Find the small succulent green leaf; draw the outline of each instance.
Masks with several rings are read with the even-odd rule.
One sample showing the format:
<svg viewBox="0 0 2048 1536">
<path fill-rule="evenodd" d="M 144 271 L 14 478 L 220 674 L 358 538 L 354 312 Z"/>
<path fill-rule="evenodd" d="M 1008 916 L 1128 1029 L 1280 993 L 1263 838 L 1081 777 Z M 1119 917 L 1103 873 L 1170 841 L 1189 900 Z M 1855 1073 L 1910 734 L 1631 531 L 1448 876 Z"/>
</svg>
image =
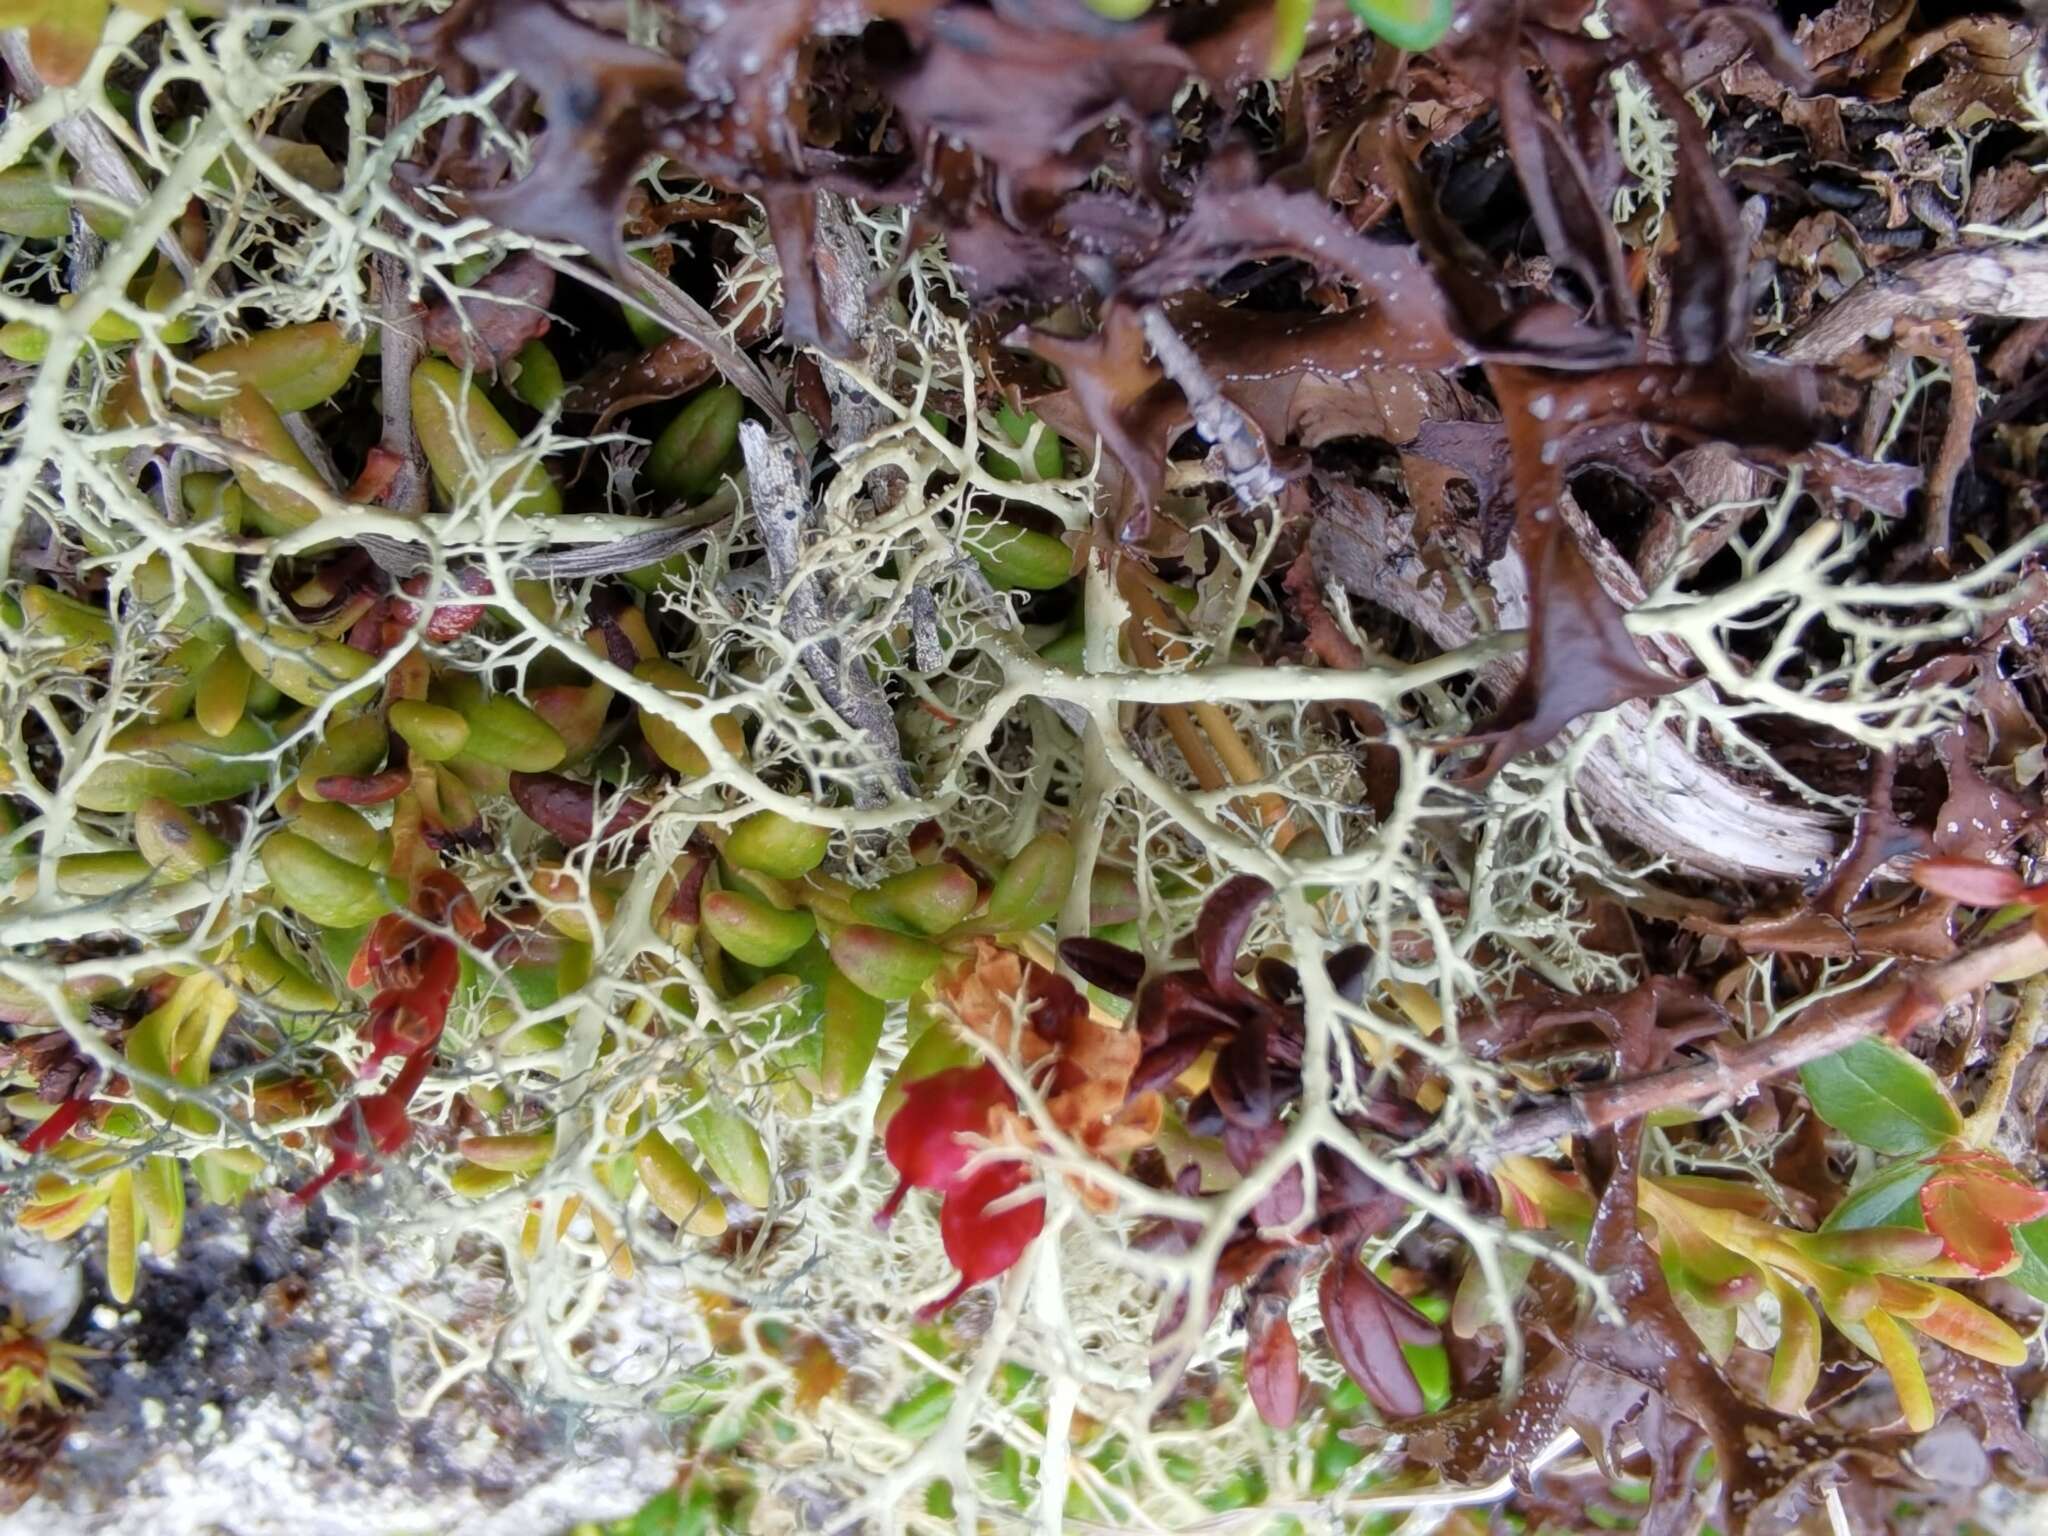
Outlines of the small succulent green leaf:
<svg viewBox="0 0 2048 1536">
<path fill-rule="evenodd" d="M 732 830 L 723 851 L 735 867 L 750 870 L 782 880 L 796 880 L 811 872 L 822 862 L 830 842 L 830 828 L 799 822 L 768 809 L 746 816 Z"/>
<path fill-rule="evenodd" d="M 1070 841 L 1057 833 L 1042 833 L 1025 845 L 999 876 L 990 896 L 986 918 L 988 925 L 999 932 L 1027 929 L 1055 919 L 1066 899 L 1075 874 L 1075 856 Z"/>
<path fill-rule="evenodd" d="M 739 891 L 718 891 L 705 896 L 701 904 L 703 926 L 724 950 L 748 965 L 765 967 L 780 964 L 799 951 L 815 932 L 815 919 L 809 911 L 783 911 L 758 898 Z"/>
<path fill-rule="evenodd" d="M 830 950 L 833 962 L 848 979 L 871 996 L 887 1001 L 903 1000 L 913 996 L 943 961 L 943 951 L 927 940 L 875 926 L 855 924 L 841 929 L 832 939 Z"/>
</svg>

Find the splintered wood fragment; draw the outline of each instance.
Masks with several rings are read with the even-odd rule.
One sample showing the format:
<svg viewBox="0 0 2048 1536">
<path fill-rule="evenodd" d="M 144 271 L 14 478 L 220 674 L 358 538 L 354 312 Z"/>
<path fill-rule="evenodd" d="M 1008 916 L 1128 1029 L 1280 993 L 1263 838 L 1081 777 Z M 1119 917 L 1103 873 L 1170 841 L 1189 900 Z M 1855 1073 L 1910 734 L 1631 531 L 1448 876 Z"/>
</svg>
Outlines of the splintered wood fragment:
<svg viewBox="0 0 2048 1536">
<path fill-rule="evenodd" d="M 872 378 L 886 381 L 886 337 L 875 307 L 869 301 L 869 288 L 874 276 L 867 243 L 853 225 L 846 200 L 823 190 L 816 192 L 815 264 L 827 314 L 839 332 L 854 341 L 860 352 L 860 364 Z M 831 443 L 840 450 L 858 444 L 895 419 L 893 413 L 845 371 L 835 358 L 820 354 L 821 373 L 831 405 Z"/>
<path fill-rule="evenodd" d="M 1840 828 L 1835 819 L 1802 806 L 1785 805 L 1699 756 L 1678 732 L 1658 722 L 1649 703 L 1632 699 L 1608 713 L 1612 728 L 1580 761 L 1575 787 L 1595 821 L 1685 869 L 1728 878 L 1798 878 L 1832 860 L 1840 848 Z M 1309 541 L 1316 568 L 1328 581 L 1405 619 L 1447 650 L 1471 643 L 1489 629 L 1512 630 L 1528 623 L 1528 576 L 1518 554 L 1511 550 L 1487 568 L 1472 529 L 1451 532 L 1457 554 L 1485 570 L 1494 601 L 1492 622 L 1454 591 L 1445 572 L 1431 570 L 1409 516 L 1398 515 L 1377 495 L 1339 479 L 1317 476 L 1312 480 L 1317 510 Z M 1568 497 L 1560 503 L 1604 586 L 1626 608 L 1641 603 L 1644 590 Z M 1498 698 L 1512 691 L 1526 663 L 1509 654 L 1485 665 L 1477 675 Z M 1684 652 L 1657 648 L 1656 659 L 1675 668 L 1683 665 Z"/>
<path fill-rule="evenodd" d="M 2016 245 L 1947 250 L 1891 263 L 1861 281 L 1837 302 L 1825 308 L 1777 353 L 1784 360 L 1797 363 L 1832 363 L 1868 339 L 1889 339 L 1900 319 L 1938 320 L 1951 317 L 1980 316 L 2013 319 L 2048 318 L 2048 249 Z"/>
<path fill-rule="evenodd" d="M 861 656 L 846 656 L 833 633 L 829 595 L 820 576 L 802 569 L 802 554 L 812 519 L 803 466 L 792 440 L 785 436 L 771 437 L 757 422 L 747 421 L 738 430 L 747 471 L 753 510 L 773 578 L 784 598 L 783 633 L 798 644 L 798 656 L 830 709 L 865 741 L 876 764 L 906 794 L 913 789 L 893 714 L 886 698 Z M 881 805 L 889 798 L 872 771 L 858 776 L 853 790 L 863 809 Z"/>
</svg>

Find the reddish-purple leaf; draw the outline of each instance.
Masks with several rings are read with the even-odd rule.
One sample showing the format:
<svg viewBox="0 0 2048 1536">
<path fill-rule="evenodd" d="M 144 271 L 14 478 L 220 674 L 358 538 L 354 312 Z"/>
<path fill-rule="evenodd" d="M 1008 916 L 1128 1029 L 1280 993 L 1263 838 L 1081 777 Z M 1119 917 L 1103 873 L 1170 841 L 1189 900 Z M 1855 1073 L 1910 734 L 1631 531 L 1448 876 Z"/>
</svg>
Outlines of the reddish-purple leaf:
<svg viewBox="0 0 2048 1536">
<path fill-rule="evenodd" d="M 390 769 L 377 774 L 365 775 L 336 775 L 323 777 L 316 781 L 317 791 L 324 800 L 355 806 L 379 804 L 394 800 L 411 785 L 411 774 L 405 769 Z"/>
<path fill-rule="evenodd" d="M 1368 945 L 1354 944 L 1332 954 L 1325 963 L 1330 983 L 1340 996 L 1354 1004 L 1362 1002 L 1373 953 Z"/>
<path fill-rule="evenodd" d="M 1060 959 L 1090 984 L 1119 997 L 1130 999 L 1136 996 L 1145 974 L 1145 963 L 1143 955 L 1104 940 L 1078 937 L 1062 940 L 1059 946 Z"/>
<path fill-rule="evenodd" d="M 1146 1050 L 1132 1076 L 1128 1091 L 1133 1096 L 1151 1090 L 1163 1088 L 1193 1065 L 1215 1036 L 1209 1028 L 1197 1027 L 1170 1036 L 1161 1043 Z"/>
<path fill-rule="evenodd" d="M 709 858 L 700 856 L 692 859 L 679 881 L 667 909 L 668 915 L 677 922 L 695 927 L 701 920 L 701 895 L 711 863 Z"/>
<path fill-rule="evenodd" d="M 1211 987 L 1226 997 L 1234 997 L 1246 991 L 1235 975 L 1235 962 L 1256 913 L 1272 895 L 1272 885 L 1257 876 L 1236 875 L 1217 888 L 1205 902 L 1195 929 L 1198 962 Z"/>
<path fill-rule="evenodd" d="M 1220 1054 L 1209 1088 L 1226 1119 L 1252 1130 L 1272 1125 L 1276 1112 L 1272 1073 L 1267 1054 L 1267 1030 L 1259 1023 L 1245 1025 Z"/>
<path fill-rule="evenodd" d="M 1350 1257 L 1337 1257 L 1325 1268 L 1319 1288 L 1320 1310 L 1331 1349 L 1346 1372 L 1388 1418 L 1406 1418 L 1422 1413 L 1426 1405 L 1422 1391 L 1400 1347 L 1403 1342 L 1427 1343 L 1436 1341 L 1436 1328 Z"/>
<path fill-rule="evenodd" d="M 423 323 L 424 341 L 460 366 L 486 372 L 494 370 L 550 328 L 549 309 L 555 289 L 555 271 L 530 252 L 516 253 L 470 286 L 473 291 L 454 301 L 439 295 L 428 305 Z"/>
<path fill-rule="evenodd" d="M 510 791 L 515 802 L 531 820 L 569 847 L 591 841 L 594 835 L 606 839 L 633 832 L 651 812 L 652 805 L 633 797 L 622 798 L 601 832 L 593 832 L 603 790 L 557 774 L 513 772 L 510 776 Z"/>
<path fill-rule="evenodd" d="M 1284 1298 L 1260 1298 L 1254 1302 L 1248 1320 L 1244 1372 L 1247 1388 L 1261 1419 L 1278 1430 L 1293 1425 L 1299 1410 L 1302 1384 L 1297 1340 L 1290 1325 Z"/>
</svg>

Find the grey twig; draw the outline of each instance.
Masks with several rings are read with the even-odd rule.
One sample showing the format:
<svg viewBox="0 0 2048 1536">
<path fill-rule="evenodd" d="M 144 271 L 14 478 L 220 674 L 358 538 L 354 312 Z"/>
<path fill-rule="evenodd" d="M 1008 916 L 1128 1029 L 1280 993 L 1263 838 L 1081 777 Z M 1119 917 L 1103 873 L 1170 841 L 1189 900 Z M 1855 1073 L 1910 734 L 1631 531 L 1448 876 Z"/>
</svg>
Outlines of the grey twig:
<svg viewBox="0 0 2048 1536">
<path fill-rule="evenodd" d="M 383 502 L 397 516 L 423 517 L 429 508 L 426 473 L 422 452 L 413 428 L 410 403 L 410 380 L 423 351 L 421 324 L 417 309 L 409 297 L 407 272 L 401 259 L 381 252 L 374 258 L 382 328 L 380 359 L 383 424 L 380 447 L 400 460 L 400 467 Z"/>
<path fill-rule="evenodd" d="M 793 442 L 787 437 L 772 438 L 758 423 L 747 421 L 739 429 L 754 514 L 774 580 L 784 599 L 783 632 L 799 645 L 799 658 L 830 708 L 867 743 L 873 755 L 905 794 L 913 790 L 893 714 L 862 657 L 845 655 L 833 634 L 829 596 L 819 575 L 803 570 L 802 554 L 813 517 L 803 467 Z M 871 775 L 862 775 L 855 786 L 856 802 L 866 809 L 885 803 L 887 797 Z"/>
<path fill-rule="evenodd" d="M 1225 396 L 1158 305 L 1147 305 L 1141 316 L 1143 333 L 1163 371 L 1187 398 L 1196 432 L 1217 451 L 1225 481 L 1242 501 L 1251 505 L 1277 496 L 1286 483 L 1274 469 L 1263 435 L 1249 417 Z"/>
</svg>

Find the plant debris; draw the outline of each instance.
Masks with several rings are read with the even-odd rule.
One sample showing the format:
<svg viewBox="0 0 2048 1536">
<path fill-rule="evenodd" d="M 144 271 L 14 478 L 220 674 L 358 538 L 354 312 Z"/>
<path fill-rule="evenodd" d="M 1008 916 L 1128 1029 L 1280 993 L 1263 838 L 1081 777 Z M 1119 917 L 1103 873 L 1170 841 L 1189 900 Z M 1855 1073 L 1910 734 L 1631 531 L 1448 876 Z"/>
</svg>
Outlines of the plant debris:
<svg viewBox="0 0 2048 1536">
<path fill-rule="evenodd" d="M 110 1307 L 43 1318 L 0 1293 L 0 1489 L 36 1520 L 45 1480 L 78 1507 L 65 1426 L 107 1414 L 121 1309 L 181 1281 L 189 1221 L 337 1222 L 334 1256 L 295 1283 L 336 1288 L 365 1252 L 418 1272 L 380 1322 L 386 1397 L 431 1422 L 468 1380 L 502 1385 L 532 1425 L 605 1420 L 675 1448 L 674 1486 L 623 1530 L 1364 1528 L 1406 1514 L 1465 1530 L 2020 1530 L 2043 1489 L 2048 1202 L 2042 399 L 2048 398 L 2048 75 L 2033 14 L 1987 4 L 1521 0 L 498 0 L 291 7 L 0 5 L 10 131 L 0 177 L 0 522 L 11 564 L 0 602 L 0 1138 L 13 1239 L 89 1265 Z"/>
</svg>

